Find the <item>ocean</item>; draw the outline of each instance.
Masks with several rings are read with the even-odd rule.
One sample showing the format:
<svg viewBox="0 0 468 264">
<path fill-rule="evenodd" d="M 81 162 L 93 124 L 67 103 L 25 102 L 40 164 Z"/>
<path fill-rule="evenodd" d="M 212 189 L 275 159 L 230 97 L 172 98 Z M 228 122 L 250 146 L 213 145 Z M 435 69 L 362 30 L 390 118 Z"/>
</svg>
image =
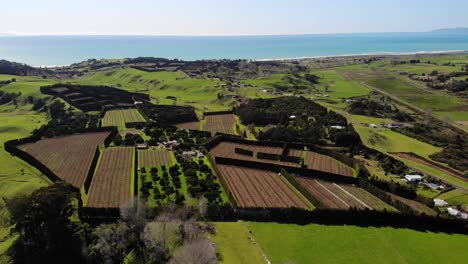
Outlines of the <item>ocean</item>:
<svg viewBox="0 0 468 264">
<path fill-rule="evenodd" d="M 468 51 L 468 34 L 428 33 L 369 33 L 367 34 L 326 34 L 304 35 L 258 36 L 221 36 L 217 37 L 209 36 L 204 37 L 180 36 L 6 36 L 0 37 L 0 59 L 4 59 L 29 64 L 35 66 L 60 66 L 67 65 L 92 58 L 123 58 L 145 56 L 184 59 L 182 60 L 213 59 L 252 59 L 256 60 L 273 59 L 347 55 L 376 54 L 392 54 L 426 52 L 457 51 Z"/>
</svg>

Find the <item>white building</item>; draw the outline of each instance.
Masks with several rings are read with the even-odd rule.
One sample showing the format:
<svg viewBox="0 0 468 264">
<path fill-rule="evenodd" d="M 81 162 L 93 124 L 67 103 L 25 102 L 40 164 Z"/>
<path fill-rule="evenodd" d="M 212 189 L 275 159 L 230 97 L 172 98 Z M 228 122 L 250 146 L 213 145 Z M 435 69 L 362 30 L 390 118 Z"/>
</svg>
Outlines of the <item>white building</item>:
<svg viewBox="0 0 468 264">
<path fill-rule="evenodd" d="M 458 210 L 450 207 L 446 209 L 448 210 L 446 211 L 450 214 L 449 215 L 453 216 L 457 216 L 461 214 L 462 213 Z"/>
<path fill-rule="evenodd" d="M 370 124 L 369 127 L 373 128 L 377 128 L 378 126 L 375 124 Z"/>
<path fill-rule="evenodd" d="M 406 181 L 411 183 L 420 182 L 423 178 L 423 176 L 419 175 L 405 175 L 405 179 Z"/>
<path fill-rule="evenodd" d="M 336 125 L 332 125 L 334 126 L 330 126 L 330 128 L 335 129 L 341 130 L 345 128 L 344 126 Z"/>
</svg>

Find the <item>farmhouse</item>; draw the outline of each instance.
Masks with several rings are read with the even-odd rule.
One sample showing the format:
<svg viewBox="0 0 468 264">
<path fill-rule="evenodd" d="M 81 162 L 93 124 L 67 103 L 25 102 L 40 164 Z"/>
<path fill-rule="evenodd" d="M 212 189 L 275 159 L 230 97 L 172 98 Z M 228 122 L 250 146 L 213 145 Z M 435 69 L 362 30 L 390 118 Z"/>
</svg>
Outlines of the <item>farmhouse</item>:
<svg viewBox="0 0 468 264">
<path fill-rule="evenodd" d="M 369 127 L 372 128 L 376 128 L 379 127 L 375 124 L 370 124 Z"/>
<path fill-rule="evenodd" d="M 420 175 L 405 175 L 405 177 L 404 177 L 406 181 L 406 182 L 410 183 L 414 183 L 419 182 L 421 181 L 423 177 Z"/>
</svg>

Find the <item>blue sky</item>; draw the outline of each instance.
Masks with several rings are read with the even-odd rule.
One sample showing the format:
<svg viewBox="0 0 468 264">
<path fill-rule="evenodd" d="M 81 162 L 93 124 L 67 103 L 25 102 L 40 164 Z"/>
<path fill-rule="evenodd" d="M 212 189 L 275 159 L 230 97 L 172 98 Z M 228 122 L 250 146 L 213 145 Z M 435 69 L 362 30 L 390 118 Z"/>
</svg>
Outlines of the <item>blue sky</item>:
<svg viewBox="0 0 468 264">
<path fill-rule="evenodd" d="M 107 34 L 120 35 L 254 35 L 332 33 L 429 31 L 433 29 L 452 27 L 468 27 L 468 0 L 462 0 L 342 0 L 179 0 L 83 0 L 77 1 L 55 0 L 14 0 L 1 2 L 0 33 L 9 33 L 33 35 L 103 35 Z"/>
</svg>

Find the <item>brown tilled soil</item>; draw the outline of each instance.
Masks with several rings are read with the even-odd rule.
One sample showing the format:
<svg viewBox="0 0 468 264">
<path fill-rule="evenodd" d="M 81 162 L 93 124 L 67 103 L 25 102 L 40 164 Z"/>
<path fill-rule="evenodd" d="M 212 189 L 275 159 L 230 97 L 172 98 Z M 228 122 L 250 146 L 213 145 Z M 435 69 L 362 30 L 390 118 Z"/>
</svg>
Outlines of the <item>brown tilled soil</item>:
<svg viewBox="0 0 468 264">
<path fill-rule="evenodd" d="M 22 145 L 19 148 L 31 155 L 46 166 L 62 180 L 72 185 L 77 188 L 81 188 L 87 176 L 97 146 L 104 143 L 104 141 L 110 133 L 108 132 L 98 132 L 96 133 L 89 133 L 72 135 L 46 139 L 35 142 Z"/>
<path fill-rule="evenodd" d="M 88 200 L 87 207 L 98 208 L 119 208 L 130 201 L 131 182 L 131 178 L 133 174 L 132 167 L 134 161 L 133 159 L 134 147 L 113 147 L 111 148 L 107 148 L 103 153 L 95 175 L 92 182 L 88 196 Z"/>
<path fill-rule="evenodd" d="M 226 165 L 218 165 L 221 175 L 228 186 L 236 201 L 239 207 L 249 208 L 287 208 L 291 207 L 302 208 L 307 208 L 309 207 L 305 200 L 301 197 L 284 182 L 279 175 L 269 171 Z"/>
</svg>

